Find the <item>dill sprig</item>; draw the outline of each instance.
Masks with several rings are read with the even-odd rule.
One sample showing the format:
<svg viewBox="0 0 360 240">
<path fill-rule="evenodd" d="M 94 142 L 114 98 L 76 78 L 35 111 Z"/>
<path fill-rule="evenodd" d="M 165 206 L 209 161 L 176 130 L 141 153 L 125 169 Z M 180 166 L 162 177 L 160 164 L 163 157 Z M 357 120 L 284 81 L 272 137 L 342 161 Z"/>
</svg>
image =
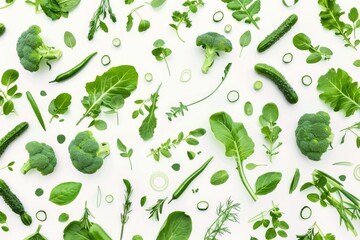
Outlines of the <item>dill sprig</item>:
<svg viewBox="0 0 360 240">
<path fill-rule="evenodd" d="M 129 218 L 129 214 L 132 210 L 131 207 L 132 203 L 130 200 L 131 194 L 132 196 L 133 189 L 129 181 L 125 179 L 123 179 L 124 184 L 126 188 L 126 191 L 124 196 L 125 200 L 123 206 L 123 214 L 122 212 L 120 216 L 121 218 L 121 225 L 122 223 L 121 229 L 120 240 L 122 240 L 123 237 L 124 227 L 127 222 Z"/>
<path fill-rule="evenodd" d="M 227 233 L 231 233 L 229 228 L 224 224 L 227 222 L 238 222 L 238 213 L 240 210 L 240 205 L 239 203 L 235 203 L 229 198 L 226 202 L 225 204 L 221 203 L 219 205 L 216 211 L 216 213 L 218 217 L 216 219 L 208 229 L 205 235 L 204 240 L 216 240 L 218 236 L 222 236 Z"/>
<path fill-rule="evenodd" d="M 103 20 L 106 18 L 107 14 L 109 14 L 111 21 L 115 23 L 116 21 L 116 17 L 112 10 L 110 3 L 110 0 L 101 0 L 100 4 L 98 8 L 94 14 L 89 24 L 90 29 L 88 35 L 88 40 L 92 40 L 96 31 L 97 31 L 99 27 L 101 29 L 105 32 L 108 32 L 108 28 L 106 24 L 102 21 Z M 101 21 L 101 16 L 102 18 L 102 20 Z"/>
</svg>

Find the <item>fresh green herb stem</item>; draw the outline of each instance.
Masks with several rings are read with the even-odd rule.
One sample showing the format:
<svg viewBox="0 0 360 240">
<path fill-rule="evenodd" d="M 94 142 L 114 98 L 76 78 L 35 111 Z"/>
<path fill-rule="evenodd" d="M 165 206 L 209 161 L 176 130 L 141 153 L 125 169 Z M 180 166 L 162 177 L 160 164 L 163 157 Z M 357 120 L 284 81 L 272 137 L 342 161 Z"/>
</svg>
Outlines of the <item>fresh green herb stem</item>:
<svg viewBox="0 0 360 240">
<path fill-rule="evenodd" d="M 257 201 L 258 198 L 248 181 L 245 174 L 244 170 L 243 161 L 240 160 L 240 155 L 239 157 L 238 152 L 237 150 L 237 154 L 238 156 L 236 158 L 237 169 L 239 174 L 239 176 L 245 188 L 251 197 L 254 201 Z"/>
<path fill-rule="evenodd" d="M 169 204 L 174 200 L 178 199 L 192 182 L 202 173 L 209 164 L 212 161 L 213 157 L 211 157 L 199 168 L 194 172 L 187 178 L 185 179 L 181 185 L 177 188 L 173 194 L 171 200 L 167 203 Z"/>
<path fill-rule="evenodd" d="M 260 29 L 257 23 L 253 17 L 253 16 L 248 10 L 247 6 L 245 6 L 243 2 L 239 0 L 236 0 L 234 1 L 240 5 L 242 10 L 245 12 L 248 17 L 250 22 L 258 29 Z"/>
<path fill-rule="evenodd" d="M 126 187 L 125 199 L 124 201 L 123 208 L 123 212 L 121 215 L 121 227 L 120 240 L 124 239 L 123 238 L 124 228 L 129 218 L 129 215 L 132 210 L 131 207 L 132 203 L 130 200 L 130 198 L 133 192 L 132 186 L 128 180 L 125 179 L 123 180 Z"/>
</svg>

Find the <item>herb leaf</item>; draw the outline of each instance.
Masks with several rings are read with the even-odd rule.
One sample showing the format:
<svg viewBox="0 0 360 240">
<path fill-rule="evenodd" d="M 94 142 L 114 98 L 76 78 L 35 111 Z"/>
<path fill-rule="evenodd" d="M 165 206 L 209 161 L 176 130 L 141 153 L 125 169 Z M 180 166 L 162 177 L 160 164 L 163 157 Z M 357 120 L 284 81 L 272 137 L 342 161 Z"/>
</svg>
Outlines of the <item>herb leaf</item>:
<svg viewBox="0 0 360 240">
<path fill-rule="evenodd" d="M 54 118 L 59 118 L 59 114 L 63 114 L 67 112 L 69 107 L 71 103 L 71 99 L 72 99 L 71 95 L 67 93 L 60 93 L 56 98 L 51 101 L 48 107 L 48 111 L 52 116 L 50 120 L 50 124 Z"/>
<path fill-rule="evenodd" d="M 58 205 L 64 205 L 68 204 L 74 200 L 78 195 L 81 189 L 82 185 L 80 182 L 65 182 L 58 185 L 53 188 L 50 194 L 49 201 L 50 201 Z"/>
<path fill-rule="evenodd" d="M 240 38 L 239 43 L 241 47 L 240 55 L 240 57 L 244 47 L 246 47 L 250 44 L 251 40 L 251 32 L 248 30 L 246 31 L 242 34 Z"/>
<path fill-rule="evenodd" d="M 254 0 L 256 1 L 250 0 L 221 0 L 225 3 L 227 3 L 227 7 L 228 9 L 233 11 L 233 15 L 232 13 L 233 18 L 237 20 L 238 21 L 245 21 L 245 23 L 252 24 L 258 29 L 259 29 L 259 27 L 257 23 L 260 19 L 261 18 L 254 16 L 260 12 L 260 6 L 261 8 L 260 0 Z"/>
<path fill-rule="evenodd" d="M 298 185 L 300 178 L 300 172 L 298 168 L 297 168 L 295 172 L 292 180 L 290 185 L 289 194 L 292 194 L 294 192 Z"/>
<path fill-rule="evenodd" d="M 72 33 L 68 31 L 67 30 L 64 34 L 64 41 L 66 46 L 70 48 L 74 48 L 76 44 L 76 39 Z"/>
<path fill-rule="evenodd" d="M 275 190 L 282 177 L 282 173 L 278 172 L 268 172 L 258 177 L 257 181 L 256 182 L 256 194 L 259 195 L 265 195 Z"/>
</svg>

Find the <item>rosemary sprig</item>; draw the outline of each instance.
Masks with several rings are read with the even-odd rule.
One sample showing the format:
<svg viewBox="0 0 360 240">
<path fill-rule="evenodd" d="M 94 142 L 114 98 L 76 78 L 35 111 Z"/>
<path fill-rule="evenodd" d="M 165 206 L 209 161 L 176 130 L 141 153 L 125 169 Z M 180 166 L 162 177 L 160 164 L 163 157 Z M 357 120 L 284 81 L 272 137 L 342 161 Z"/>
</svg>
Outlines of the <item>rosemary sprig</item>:
<svg viewBox="0 0 360 240">
<path fill-rule="evenodd" d="M 121 225 L 122 223 L 121 229 L 120 240 L 124 239 L 123 238 L 124 228 L 129 218 L 129 214 L 132 210 L 131 207 L 132 203 L 130 200 L 131 194 L 132 196 L 133 189 L 130 182 L 126 179 L 123 179 L 124 184 L 126 188 L 125 197 L 124 195 L 125 201 L 123 205 L 123 212 L 120 217 L 121 217 Z"/>
<path fill-rule="evenodd" d="M 171 107 L 170 112 L 167 112 L 166 115 L 168 116 L 168 120 L 171 121 L 173 117 L 174 118 L 175 118 L 180 115 L 183 116 L 184 116 L 185 111 L 188 111 L 188 108 L 193 105 L 197 104 L 205 100 L 210 97 L 218 90 L 225 80 L 231 67 L 232 63 L 228 63 L 224 70 L 224 74 L 221 81 L 217 87 L 208 95 L 205 97 L 197 101 L 193 102 L 189 104 L 183 104 L 181 101 L 179 107 Z"/>
<path fill-rule="evenodd" d="M 229 198 L 226 202 L 225 204 L 221 203 L 219 205 L 216 211 L 216 212 L 218 216 L 216 219 L 208 229 L 205 235 L 204 240 L 216 240 L 218 236 L 221 236 L 225 234 L 230 232 L 229 228 L 224 224 L 227 222 L 238 222 L 238 213 L 240 210 L 240 205 L 239 203 L 235 203 Z"/>
<path fill-rule="evenodd" d="M 96 31 L 97 31 L 99 27 L 101 29 L 105 32 L 108 32 L 108 28 L 105 22 L 102 21 L 106 18 L 107 14 L 109 14 L 111 20 L 115 23 L 116 21 L 116 17 L 112 10 L 110 3 L 110 0 L 101 0 L 100 4 L 98 8 L 95 12 L 89 24 L 90 29 L 88 35 L 88 40 L 92 40 Z M 102 20 L 101 19 L 102 16 Z"/>
<path fill-rule="evenodd" d="M 162 214 L 163 207 L 166 200 L 167 200 L 167 196 L 166 198 L 160 199 L 158 199 L 156 204 L 151 207 L 147 209 L 146 210 L 150 212 L 149 220 L 150 218 L 156 221 L 159 221 L 159 215 Z"/>
</svg>

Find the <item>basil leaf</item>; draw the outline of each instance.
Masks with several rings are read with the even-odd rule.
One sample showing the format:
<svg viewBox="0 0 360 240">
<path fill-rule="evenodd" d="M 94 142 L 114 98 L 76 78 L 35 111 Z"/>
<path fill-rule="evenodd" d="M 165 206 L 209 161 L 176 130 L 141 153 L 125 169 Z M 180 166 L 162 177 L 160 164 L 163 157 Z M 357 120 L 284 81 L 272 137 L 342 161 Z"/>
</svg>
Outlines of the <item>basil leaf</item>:
<svg viewBox="0 0 360 240">
<path fill-rule="evenodd" d="M 188 240 L 190 237 L 192 230 L 192 221 L 190 216 L 185 213 L 186 212 L 175 211 L 170 214 L 165 221 L 164 225 L 161 228 L 156 240 L 167 240 L 171 239 L 182 240 Z"/>
<path fill-rule="evenodd" d="M 278 172 L 268 172 L 258 177 L 257 181 L 256 182 L 256 194 L 259 195 L 265 195 L 275 190 L 282 177 L 282 173 Z"/>
<path fill-rule="evenodd" d="M 212 176 L 210 180 L 210 183 L 213 185 L 220 185 L 224 183 L 228 180 L 229 176 L 226 170 L 220 170 L 216 172 L 212 175 Z"/>
<path fill-rule="evenodd" d="M 242 34 L 239 41 L 241 47 L 243 47 L 243 48 L 248 46 L 250 44 L 251 40 L 251 32 L 248 30 Z"/>
<path fill-rule="evenodd" d="M 58 185 L 53 188 L 50 194 L 49 201 L 50 201 L 58 205 L 64 205 L 68 204 L 74 200 L 78 195 L 81 189 L 82 185 L 81 183 L 77 182 L 65 182 Z"/>
</svg>

